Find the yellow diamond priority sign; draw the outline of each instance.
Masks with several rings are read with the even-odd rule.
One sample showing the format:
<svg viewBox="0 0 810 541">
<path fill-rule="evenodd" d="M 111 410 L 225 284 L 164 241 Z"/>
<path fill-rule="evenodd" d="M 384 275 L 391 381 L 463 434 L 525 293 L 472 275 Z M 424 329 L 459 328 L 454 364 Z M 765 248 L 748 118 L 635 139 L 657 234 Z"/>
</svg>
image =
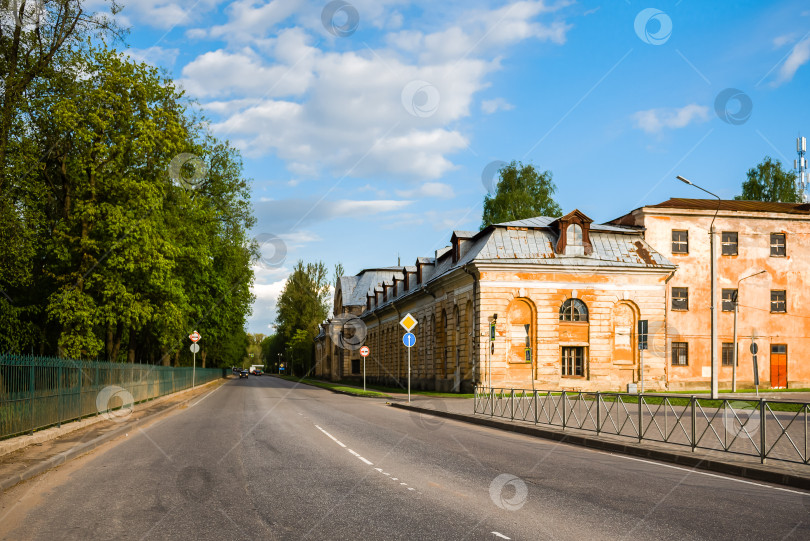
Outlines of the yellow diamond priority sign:
<svg viewBox="0 0 810 541">
<path fill-rule="evenodd" d="M 406 331 L 410 332 L 418 323 L 416 319 L 409 313 L 400 321 L 400 324 Z"/>
</svg>

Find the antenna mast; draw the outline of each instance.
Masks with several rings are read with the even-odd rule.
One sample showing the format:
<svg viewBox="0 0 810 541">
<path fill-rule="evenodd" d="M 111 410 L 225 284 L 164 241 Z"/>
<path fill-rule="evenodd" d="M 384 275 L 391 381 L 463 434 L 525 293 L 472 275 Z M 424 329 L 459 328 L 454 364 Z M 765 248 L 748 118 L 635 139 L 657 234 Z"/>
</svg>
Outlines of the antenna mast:
<svg viewBox="0 0 810 541">
<path fill-rule="evenodd" d="M 804 203 L 808 202 L 807 190 L 809 179 L 807 169 L 807 161 L 805 157 L 806 151 L 806 138 L 799 136 L 797 139 L 797 150 L 798 158 L 794 162 L 794 168 L 797 173 L 796 186 L 802 201 Z"/>
</svg>

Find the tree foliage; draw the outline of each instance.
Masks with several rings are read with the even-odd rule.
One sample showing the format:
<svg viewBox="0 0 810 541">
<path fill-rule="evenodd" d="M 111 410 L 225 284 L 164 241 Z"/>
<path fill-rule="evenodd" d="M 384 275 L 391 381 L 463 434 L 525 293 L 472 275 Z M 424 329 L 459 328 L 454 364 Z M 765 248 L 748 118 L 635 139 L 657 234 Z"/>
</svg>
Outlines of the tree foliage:
<svg viewBox="0 0 810 541">
<path fill-rule="evenodd" d="M 485 195 L 482 222 L 481 228 L 494 224 L 539 216 L 561 216 L 562 212 L 560 207 L 552 197 L 556 190 L 550 171 L 539 172 L 530 164 L 525 165 L 520 162 L 513 161 L 500 170 L 500 180 L 497 186 L 495 195 Z"/>
<path fill-rule="evenodd" d="M 242 176 L 242 161 L 235 149 L 207 134 L 204 124 L 166 75 L 107 48 L 88 45 L 77 38 L 106 27 L 94 15 L 84 13 L 80 0 L 52 1 L 45 5 L 64 10 L 42 34 L 56 42 L 44 68 L 19 67 L 13 80 L 25 99 L 17 99 L 6 84 L 0 115 L 10 107 L 12 117 L 0 127 L 0 166 L 3 176 L 0 192 L 0 280 L 0 351 L 29 351 L 73 357 L 152 362 L 190 362 L 186 336 L 195 328 L 204 336 L 200 343 L 202 364 L 225 365 L 243 357 L 248 343 L 244 326 L 253 298 L 250 291 L 253 276 L 250 265 L 258 250 L 246 233 L 253 224 L 248 183 Z M 0 40 L 6 66 L 13 48 L 5 25 Z M 41 54 L 34 31 L 27 46 L 33 59 Z M 58 28 L 67 17 L 73 17 L 74 35 Z"/>
<path fill-rule="evenodd" d="M 314 355 L 314 338 L 318 335 L 320 323 L 325 320 L 328 314 L 328 298 L 330 291 L 329 271 L 323 262 L 305 264 L 299 260 L 287 280 L 277 303 L 277 340 L 282 344 L 284 357 L 291 363 L 295 374 L 302 375 L 311 368 Z M 272 341 L 267 344 L 270 359 L 275 352 L 271 348 L 276 342 Z"/>
<path fill-rule="evenodd" d="M 796 173 L 792 171 L 786 171 L 779 160 L 774 160 L 767 155 L 762 162 L 755 167 L 748 170 L 746 179 L 742 185 L 742 194 L 734 198 L 738 200 L 745 200 L 775 202 L 787 202 L 792 203 L 801 202 L 801 197 L 795 184 Z"/>
</svg>

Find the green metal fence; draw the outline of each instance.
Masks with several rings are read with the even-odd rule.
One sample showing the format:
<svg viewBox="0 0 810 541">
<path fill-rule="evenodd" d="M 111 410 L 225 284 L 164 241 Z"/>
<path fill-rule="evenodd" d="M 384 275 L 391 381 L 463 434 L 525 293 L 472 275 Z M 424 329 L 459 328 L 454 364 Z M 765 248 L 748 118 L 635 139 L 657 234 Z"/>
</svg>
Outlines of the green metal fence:
<svg viewBox="0 0 810 541">
<path fill-rule="evenodd" d="M 0 354 L 0 439 L 25 433 L 94 415 L 105 415 L 117 420 L 131 413 L 132 405 L 192 387 L 192 377 L 196 386 L 225 376 L 225 370 L 217 368 L 168 367 L 144 364 L 114 363 L 99 361 L 82 361 L 45 357 Z"/>
</svg>

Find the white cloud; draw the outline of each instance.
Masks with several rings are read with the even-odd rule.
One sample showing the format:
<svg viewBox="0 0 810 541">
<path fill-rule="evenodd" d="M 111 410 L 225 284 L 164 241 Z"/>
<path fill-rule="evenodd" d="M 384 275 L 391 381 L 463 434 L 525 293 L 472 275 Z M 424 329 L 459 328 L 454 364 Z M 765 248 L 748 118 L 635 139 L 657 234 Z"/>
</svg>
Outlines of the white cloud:
<svg viewBox="0 0 810 541">
<path fill-rule="evenodd" d="M 487 114 L 491 114 L 496 112 L 500 110 L 505 111 L 511 110 L 515 107 L 503 98 L 496 98 L 491 100 L 483 100 L 481 104 L 481 108 L 483 112 Z"/>
<path fill-rule="evenodd" d="M 694 122 L 706 122 L 709 118 L 709 107 L 694 104 L 690 104 L 680 108 L 657 108 L 636 112 L 633 116 L 635 123 L 635 127 L 640 129 L 648 133 L 659 133 L 666 129 L 676 129 L 685 127 Z"/>
<path fill-rule="evenodd" d="M 221 118 L 211 126 L 217 136 L 231 140 L 248 158 L 274 154 L 285 162 L 289 171 L 298 177 L 319 177 L 326 171 L 337 177 L 352 177 L 436 180 L 456 167 L 449 157 L 469 146 L 467 137 L 457 126 L 459 121 L 470 116 L 475 94 L 488 86 L 487 76 L 500 68 L 499 55 L 503 48 L 522 40 L 535 39 L 561 45 L 570 26 L 561 21 L 541 22 L 535 19 L 560 7 L 538 2 L 519 1 L 497 9 L 471 11 L 447 27 L 428 34 L 410 30 L 396 31 L 385 38 L 389 48 L 372 50 L 365 42 L 353 50 L 332 52 L 322 49 L 334 40 L 315 42 L 314 34 L 325 34 L 319 19 L 294 13 L 300 2 L 285 0 L 262 5 L 250 0 L 239 0 L 227 8 L 228 20 L 208 33 L 227 41 L 228 47 L 203 53 L 182 69 L 181 86 Z M 392 2 L 362 1 L 352 2 L 361 14 L 361 21 L 386 29 L 399 24 L 397 14 L 383 8 Z M 492 100 L 482 107 L 503 111 L 511 107 L 506 101 Z M 292 19 L 303 26 L 276 31 L 273 25 L 288 24 Z M 432 101 L 427 112 L 419 108 L 426 95 Z M 409 82 L 424 81 L 411 96 Z"/>
<path fill-rule="evenodd" d="M 798 69 L 810 60 L 810 38 L 806 38 L 796 43 L 785 61 L 780 68 L 777 78 L 772 85 L 777 86 L 792 80 Z"/>
<path fill-rule="evenodd" d="M 408 190 L 397 190 L 396 192 L 397 196 L 412 199 L 428 198 L 451 199 L 456 196 L 451 186 L 447 184 L 438 182 L 426 182 L 416 189 Z"/>
<path fill-rule="evenodd" d="M 124 53 L 137 62 L 143 62 L 158 67 L 170 67 L 174 64 L 176 59 L 179 54 L 179 49 L 175 48 L 165 48 L 158 46 L 153 46 L 145 49 L 130 48 L 125 50 Z"/>
</svg>

